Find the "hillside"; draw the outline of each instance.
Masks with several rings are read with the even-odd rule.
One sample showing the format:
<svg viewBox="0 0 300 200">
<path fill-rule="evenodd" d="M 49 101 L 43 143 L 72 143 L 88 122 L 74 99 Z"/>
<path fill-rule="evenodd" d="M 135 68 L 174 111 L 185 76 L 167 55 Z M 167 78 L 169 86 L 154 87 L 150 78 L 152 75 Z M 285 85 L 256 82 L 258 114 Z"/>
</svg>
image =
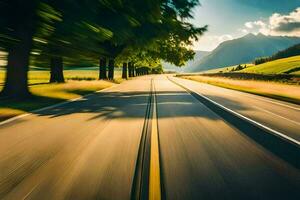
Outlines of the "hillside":
<svg viewBox="0 0 300 200">
<path fill-rule="evenodd" d="M 183 71 L 187 68 L 191 69 L 195 67 L 200 62 L 203 57 L 207 56 L 210 52 L 204 51 L 195 51 L 195 55 L 193 60 L 188 61 L 184 67 L 181 67 L 181 68 L 171 64 L 164 62 L 162 63 L 165 71 L 175 71 L 179 72 Z"/>
<path fill-rule="evenodd" d="M 242 72 L 254 73 L 273 74 L 280 74 L 284 73 L 289 74 L 300 74 L 300 56 L 292 56 L 294 57 L 285 58 L 272 61 L 262 64 L 246 68 L 246 69 L 239 71 Z"/>
<path fill-rule="evenodd" d="M 254 62 L 256 65 L 261 64 L 267 62 L 289 57 L 296 56 L 300 55 L 300 44 L 298 44 L 281 51 L 280 51 L 273 55 L 269 57 L 267 57 L 257 58 Z"/>
<path fill-rule="evenodd" d="M 252 62 L 255 58 L 262 57 L 270 56 L 279 51 L 281 51 L 296 44 L 300 43 L 300 37 L 283 37 L 267 36 L 260 34 L 257 35 L 249 34 L 244 37 L 228 41 L 226 41 L 221 44 L 213 51 L 202 59 L 197 63 L 196 67 L 190 68 L 186 68 L 186 72 L 194 72 L 201 71 L 235 65 L 242 63 L 248 63 Z"/>
<path fill-rule="evenodd" d="M 200 72 L 203 73 L 208 74 L 213 73 L 224 73 L 236 71 L 233 69 L 236 69 L 238 65 L 233 65 L 235 66 L 231 66 L 220 68 L 212 69 L 205 71 Z M 251 67 L 254 65 L 252 64 L 241 64 L 241 66 L 246 67 Z"/>
</svg>

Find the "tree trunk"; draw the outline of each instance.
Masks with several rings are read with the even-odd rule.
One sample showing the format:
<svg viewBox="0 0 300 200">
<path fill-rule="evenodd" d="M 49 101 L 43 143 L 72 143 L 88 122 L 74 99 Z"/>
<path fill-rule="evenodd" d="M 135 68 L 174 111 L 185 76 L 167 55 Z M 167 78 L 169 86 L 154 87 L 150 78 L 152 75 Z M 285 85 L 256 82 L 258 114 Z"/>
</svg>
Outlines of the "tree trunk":
<svg viewBox="0 0 300 200">
<path fill-rule="evenodd" d="M 111 59 L 109 61 L 108 68 L 109 66 L 108 78 L 109 80 L 113 80 L 114 78 L 114 61 L 115 60 Z"/>
<path fill-rule="evenodd" d="M 28 77 L 29 61 L 30 53 L 32 46 L 32 39 L 33 35 L 29 31 L 25 30 L 20 30 L 23 32 L 18 33 L 18 37 L 19 41 L 11 47 L 8 51 L 6 74 L 5 84 L 1 95 L 6 97 L 13 98 L 23 98 L 29 96 L 30 94 L 28 87 Z"/>
<path fill-rule="evenodd" d="M 136 68 L 133 64 L 133 68 L 132 66 L 133 70 L 132 68 L 133 72 L 133 77 L 137 76 L 136 75 Z"/>
<path fill-rule="evenodd" d="M 99 75 L 99 79 L 102 80 L 107 79 L 107 75 L 106 64 L 106 59 L 104 58 L 100 58 L 99 65 L 99 72 L 100 70 Z"/>
<path fill-rule="evenodd" d="M 130 62 L 129 61 L 128 66 L 129 77 L 132 77 L 132 63 Z"/>
<path fill-rule="evenodd" d="M 122 73 L 122 77 L 123 79 L 127 79 L 128 78 L 127 73 L 127 64 L 125 61 L 123 64 Z"/>
<path fill-rule="evenodd" d="M 134 77 L 135 75 L 135 73 L 134 70 L 135 72 L 134 68 L 135 68 L 133 63 L 131 62 L 129 62 L 129 77 Z"/>
<path fill-rule="evenodd" d="M 59 56 L 55 57 L 52 57 L 50 63 L 50 83 L 64 83 L 65 81 L 63 71 L 63 58 Z"/>
<path fill-rule="evenodd" d="M 9 1 L 10 5 L 5 1 L 4 5 L 7 4 L 9 9 L 13 8 L 14 12 L 10 14 L 15 18 L 12 22 L 12 27 L 8 29 L 11 39 L 12 39 L 7 50 L 8 55 L 7 60 L 6 73 L 6 77 L 4 87 L 1 93 L 4 97 L 21 99 L 30 96 L 28 85 L 28 74 L 30 54 L 32 48 L 33 40 L 33 36 L 36 30 L 36 9 L 40 2 L 38 1 L 34 1 L 29 3 L 25 3 L 22 1 Z M 13 21 L 17 19 L 16 23 Z M 0 4 L 2 5 L 2 1 Z"/>
</svg>

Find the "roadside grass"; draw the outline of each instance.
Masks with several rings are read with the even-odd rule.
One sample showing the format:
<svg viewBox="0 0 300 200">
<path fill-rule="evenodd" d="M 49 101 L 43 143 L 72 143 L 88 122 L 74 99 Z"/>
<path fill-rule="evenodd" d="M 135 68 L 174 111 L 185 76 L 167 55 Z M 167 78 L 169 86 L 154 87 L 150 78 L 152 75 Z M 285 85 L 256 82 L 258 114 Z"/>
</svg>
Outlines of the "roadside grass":
<svg viewBox="0 0 300 200">
<path fill-rule="evenodd" d="M 300 85 L 300 76 L 295 74 L 261 74 L 255 73 L 237 72 L 229 72 L 225 73 L 215 73 L 195 74 L 187 74 L 185 75 L 194 76 L 192 75 L 196 76 L 198 75 L 207 77 L 211 77 L 228 78 L 236 80 L 249 80 L 264 81 L 271 82 L 269 81 L 276 82 L 285 84 L 289 84 Z M 177 76 L 181 76 L 183 75 L 179 75 Z"/>
<path fill-rule="evenodd" d="M 258 95 L 293 103 L 300 105 L 300 85 L 293 85 L 283 84 L 275 82 L 260 81 L 252 80 L 238 80 L 226 78 L 216 77 L 212 77 L 204 76 L 198 75 L 200 76 L 179 76 L 183 78 L 203 83 L 205 83 L 221 87 L 240 91 Z"/>
<path fill-rule="evenodd" d="M 265 63 L 247 68 L 240 71 L 239 72 L 253 73 L 268 74 L 296 74 L 300 75 L 300 56 L 295 56 L 287 58 L 286 58 L 273 61 Z"/>
<path fill-rule="evenodd" d="M 236 66 L 232 66 L 210 70 L 202 72 L 190 74 L 185 74 L 191 76 L 198 76 L 196 75 L 215 78 L 224 78 L 236 80 L 243 80 L 270 81 L 280 83 L 289 84 L 300 85 L 300 56 L 295 56 L 287 58 L 281 59 L 269 62 L 258 65 L 249 64 L 242 64 L 243 68 L 246 65 L 245 69 L 235 71 L 231 69 L 236 69 Z"/>
<path fill-rule="evenodd" d="M 29 85 L 32 97 L 28 99 L 20 101 L 14 100 L 15 101 L 10 100 L 0 99 L 0 121 L 22 114 L 44 107 L 52 105 L 63 101 L 81 97 L 84 95 L 109 87 L 117 83 L 122 82 L 121 73 L 117 70 L 115 74 L 116 78 L 114 81 L 98 81 L 98 72 L 90 70 L 67 70 L 63 73 L 65 74 L 66 83 L 62 83 L 58 84 L 54 83 L 49 84 L 49 72 L 45 71 L 30 71 L 29 76 Z M 0 71 L 0 92 L 3 86 L 4 76 L 4 71 Z"/>
</svg>

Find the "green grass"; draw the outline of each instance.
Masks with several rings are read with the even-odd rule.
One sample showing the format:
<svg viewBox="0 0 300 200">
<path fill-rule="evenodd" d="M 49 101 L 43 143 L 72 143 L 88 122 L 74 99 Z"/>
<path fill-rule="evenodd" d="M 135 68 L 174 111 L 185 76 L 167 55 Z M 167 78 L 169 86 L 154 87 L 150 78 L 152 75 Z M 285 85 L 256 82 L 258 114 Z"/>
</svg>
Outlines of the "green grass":
<svg viewBox="0 0 300 200">
<path fill-rule="evenodd" d="M 230 66 L 221 68 L 213 69 L 201 72 L 202 73 L 220 73 L 231 72 L 232 69 L 237 67 L 239 65 L 233 65 L 235 66 Z M 254 64 L 240 64 L 243 66 L 247 65 L 246 66 L 247 68 L 250 67 L 254 66 L 252 65 Z"/>
<path fill-rule="evenodd" d="M 254 66 L 250 67 L 240 71 L 241 72 L 253 73 L 266 74 L 280 74 L 292 72 L 289 74 L 296 74 L 300 75 L 300 56 L 293 56 L 295 57 L 291 57 L 277 60 Z M 296 70 L 296 68 L 299 68 L 299 70 Z"/>
<path fill-rule="evenodd" d="M 29 71 L 29 80 L 30 90 L 33 95 L 30 99 L 19 101 L 3 100 L 5 99 L 0 100 L 0 121 L 37 109 L 67 100 L 77 98 L 89 93 L 91 93 L 111 86 L 116 83 L 120 83 L 122 81 L 121 76 L 121 72 L 116 70 L 115 73 L 115 82 L 107 81 L 97 81 L 98 77 L 98 71 L 92 70 L 67 70 L 63 73 L 65 74 L 66 83 L 58 84 L 52 83 L 51 85 L 49 82 L 49 77 L 50 75 L 48 71 Z M 2 89 L 5 76 L 3 71 L 0 70 L 0 90 Z"/>
<path fill-rule="evenodd" d="M 247 64 L 246 63 L 247 68 L 236 72 L 254 73 L 261 74 L 289 74 L 300 75 L 300 56 L 293 56 L 295 57 L 291 57 L 277 60 L 261 64 L 259 65 Z M 235 66 L 231 66 L 220 68 L 205 71 L 201 73 L 209 74 L 212 73 L 222 73 L 231 72 L 232 69 L 236 67 L 236 64 Z M 246 64 L 241 64 L 243 66 Z"/>
<path fill-rule="evenodd" d="M 97 80 L 99 75 L 97 70 L 65 70 L 64 73 L 65 79 L 68 80 Z M 29 78 L 29 84 L 48 83 L 50 78 L 50 72 L 48 71 L 43 71 L 37 70 L 39 71 L 29 71 L 28 80 Z M 5 72 L 4 70 L 0 70 L 0 85 L 4 83 L 5 76 Z M 115 78 L 117 82 L 121 80 L 119 80 L 121 77 L 121 72 L 120 70 L 116 70 L 115 73 Z"/>
</svg>

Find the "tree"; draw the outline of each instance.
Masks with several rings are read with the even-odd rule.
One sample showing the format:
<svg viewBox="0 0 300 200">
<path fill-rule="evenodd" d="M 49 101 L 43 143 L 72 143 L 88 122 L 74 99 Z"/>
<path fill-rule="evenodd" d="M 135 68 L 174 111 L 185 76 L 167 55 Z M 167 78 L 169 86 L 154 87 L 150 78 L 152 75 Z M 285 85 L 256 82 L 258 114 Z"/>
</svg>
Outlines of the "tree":
<svg viewBox="0 0 300 200">
<path fill-rule="evenodd" d="M 145 20 L 139 27 L 135 28 L 135 42 L 130 44 L 131 51 L 134 58 L 138 53 L 141 60 L 146 59 L 147 56 L 155 60 L 160 59 L 178 66 L 184 66 L 186 62 L 194 57 L 194 51 L 190 47 L 194 41 L 197 41 L 199 37 L 207 30 L 207 26 L 201 27 L 199 28 L 185 21 L 193 16 L 191 14 L 191 9 L 200 2 L 192 0 L 190 1 L 180 1 L 180 3 L 176 1 L 167 1 L 160 6 L 159 14 L 156 14 L 156 20 L 149 21 Z M 143 16 L 142 12 L 139 16 Z"/>
<path fill-rule="evenodd" d="M 53 33 L 45 45 L 40 46 L 41 55 L 37 59 L 42 60 L 40 59 L 50 60 L 51 77 L 50 82 L 64 82 L 63 75 L 63 60 L 72 61 L 85 60 L 89 62 L 91 61 L 95 62 L 98 58 L 99 54 L 105 54 L 103 48 L 99 48 L 98 43 L 111 39 L 113 33 L 109 30 L 102 27 L 97 24 L 99 10 L 105 5 L 100 1 L 84 1 L 76 2 L 69 0 L 57 1 L 53 0 L 49 0 L 48 3 L 62 13 L 62 20 L 55 24 Z M 102 65 L 106 65 L 106 60 L 101 57 L 99 64 Z M 96 11 L 95 8 L 99 8 Z M 104 73 L 104 74 L 106 78 L 106 73 Z"/>
<path fill-rule="evenodd" d="M 53 8 L 41 1 L 35 0 L 29 1 L 25 3 L 19 0 L 6 0 L 2 1 L 1 0 L 0 13 L 1 22 L 0 20 L 0 34 L 1 32 L 0 44 L 8 54 L 6 72 L 6 78 L 4 88 L 0 95 L 2 95 L 14 98 L 22 98 L 29 95 L 27 74 L 28 70 L 30 54 L 33 46 L 35 36 L 41 38 L 51 32 L 52 25 L 59 17 Z"/>
<path fill-rule="evenodd" d="M 0 44 L 8 53 L 8 61 L 6 81 L 2 95 L 17 97 L 23 97 L 29 94 L 27 75 L 29 62 L 43 65 L 50 64 L 51 76 L 50 82 L 63 82 L 63 63 L 68 62 L 75 62 L 79 60 L 85 60 L 94 64 L 98 59 L 100 72 L 99 79 L 105 79 L 107 63 L 109 68 L 108 79 L 114 79 L 114 65 L 119 65 L 120 60 L 124 67 L 124 73 L 126 73 L 126 62 L 130 76 L 134 76 L 136 70 L 141 66 L 136 63 L 152 60 L 164 60 L 181 66 L 195 54 L 189 47 L 207 28 L 196 28 L 186 20 L 192 17 L 191 10 L 198 4 L 198 0 L 183 0 L 179 1 L 167 0 L 120 0 L 104 1 L 94 0 L 75 2 L 71 0 L 33 0 L 25 4 L 18 0 L 5 0 L 1 2 L 0 33 Z M 12 16 L 11 13 L 20 13 Z M 147 66 L 151 68 L 152 64 Z"/>
</svg>

